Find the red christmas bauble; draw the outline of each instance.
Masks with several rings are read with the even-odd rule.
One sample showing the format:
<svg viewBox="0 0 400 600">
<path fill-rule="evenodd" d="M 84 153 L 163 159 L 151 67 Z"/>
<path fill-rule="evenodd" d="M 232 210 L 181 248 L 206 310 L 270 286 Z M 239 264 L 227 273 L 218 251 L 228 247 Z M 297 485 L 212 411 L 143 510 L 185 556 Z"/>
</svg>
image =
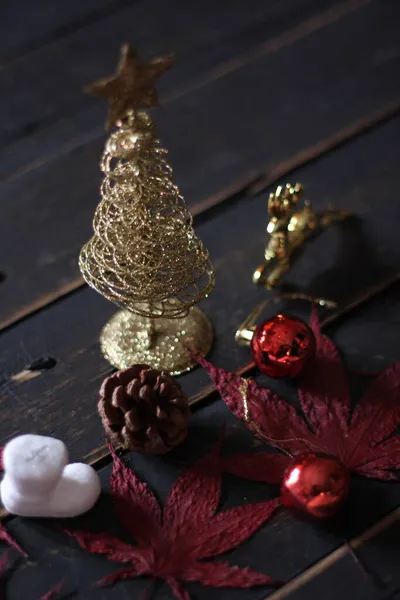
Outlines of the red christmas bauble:
<svg viewBox="0 0 400 600">
<path fill-rule="evenodd" d="M 272 377 L 296 377 L 301 373 L 308 362 L 315 356 L 316 346 L 315 336 L 309 326 L 300 319 L 288 315 L 278 314 L 260 324 L 255 331 L 251 343 L 252 352 L 258 368 L 263 372 Z"/>
<path fill-rule="evenodd" d="M 332 456 L 308 452 L 295 457 L 285 472 L 281 490 L 282 499 L 284 505 L 295 509 L 304 514 L 321 519 L 329 518 L 335 515 L 343 506 L 348 496 L 350 488 L 350 475 L 348 469 L 338 460 Z"/>
</svg>

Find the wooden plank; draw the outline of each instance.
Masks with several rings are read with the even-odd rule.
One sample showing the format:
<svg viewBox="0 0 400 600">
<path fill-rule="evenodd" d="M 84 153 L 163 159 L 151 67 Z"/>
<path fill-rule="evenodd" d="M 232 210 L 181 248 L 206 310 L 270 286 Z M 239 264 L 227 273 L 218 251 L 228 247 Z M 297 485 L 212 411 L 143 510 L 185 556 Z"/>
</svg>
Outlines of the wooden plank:
<svg viewBox="0 0 400 600">
<path fill-rule="evenodd" d="M 221 205 L 226 202 L 232 203 L 243 197 L 254 195 L 290 176 L 294 171 L 316 160 L 342 146 L 353 139 L 370 131 L 378 126 L 383 124 L 400 113 L 400 101 L 392 103 L 369 116 L 358 120 L 349 126 L 335 133 L 332 137 L 313 147 L 300 152 L 292 157 L 287 161 L 279 163 L 275 169 L 256 177 L 246 178 L 242 181 L 237 181 L 229 188 L 203 200 L 194 205 L 191 210 L 195 223 L 208 218 L 217 211 L 221 210 Z M 85 283 L 82 277 L 78 276 L 60 289 L 52 291 L 12 314 L 9 318 L 0 323 L 0 332 L 49 305 L 58 301 L 63 297 L 83 287 Z M 378 288 L 387 286 L 388 279 L 378 284 Z M 355 304 L 359 304 L 359 298 L 356 298 Z M 349 305 L 345 312 L 352 308 Z M 379 293 L 377 290 L 370 293 Z"/>
<path fill-rule="evenodd" d="M 59 436 L 67 442 L 74 458 L 94 457 L 103 444 L 102 427 L 96 415 L 97 390 L 103 377 L 110 372 L 110 367 L 101 357 L 97 339 L 101 327 L 114 311 L 115 307 L 86 287 L 10 329 L 1 336 L 3 384 L 1 394 L 2 419 L 0 423 L 0 443 L 19 432 L 32 430 Z M 397 184 L 397 158 L 400 141 L 400 118 L 320 161 L 293 174 L 293 178 L 304 182 L 317 209 L 326 206 L 329 201 L 352 210 L 358 218 L 337 230 L 326 232 L 310 244 L 287 278 L 287 283 L 345 303 L 390 272 L 397 271 L 400 251 L 397 242 L 395 223 L 399 220 L 399 207 L 393 192 Z M 219 215 L 199 225 L 198 232 L 210 250 L 216 268 L 217 286 L 203 306 L 215 324 L 216 342 L 211 357 L 215 363 L 230 369 L 237 369 L 249 362 L 248 349 L 235 345 L 233 338 L 236 327 L 265 294 L 251 283 L 251 273 L 263 253 L 266 214 L 265 197 L 259 196 L 230 207 L 226 205 Z M 382 311 L 380 303 L 376 314 L 387 320 L 387 326 L 373 324 L 369 330 L 364 326 L 368 319 L 349 319 L 340 340 L 351 367 L 373 369 L 400 356 L 397 328 L 399 320 L 397 305 L 393 302 Z M 23 382 L 14 376 L 39 356 L 52 356 L 58 361 L 56 366 L 38 377 Z M 182 384 L 190 395 L 196 394 L 210 382 L 200 369 L 181 377 Z M 283 383 L 269 382 L 281 393 L 295 401 L 295 394 L 292 387 Z M 307 315 L 308 307 L 301 314 Z"/>
<path fill-rule="evenodd" d="M 363 9 L 297 42 L 294 48 L 286 47 L 277 53 L 260 58 L 210 85 L 178 98 L 165 107 L 159 118 L 164 141 L 171 151 L 171 162 L 176 166 L 177 182 L 192 206 L 232 186 L 235 181 L 251 181 L 266 169 L 274 172 L 280 163 L 335 134 L 339 129 L 372 114 L 393 97 L 396 81 L 393 71 L 397 60 L 387 61 L 377 71 L 372 59 L 390 38 L 387 31 L 380 37 L 368 35 L 369 27 L 360 27 L 356 15 L 365 15 L 361 22 L 377 21 L 380 14 L 373 2 Z M 80 246 L 90 235 L 90 222 L 98 197 L 99 174 L 97 164 L 102 148 L 101 140 L 97 140 L 80 147 L 60 159 L 1 186 L 3 197 L 3 220 L 0 226 L 0 234 L 7 250 L 7 263 L 0 268 L 8 277 L 2 286 L 0 322 L 9 322 L 66 288 L 79 277 L 76 260 Z M 347 68 L 347 45 L 344 41 L 350 34 L 357 42 L 359 66 L 351 80 L 341 78 L 341 69 Z M 290 65 L 289 76 L 271 95 L 270 84 L 262 74 L 269 72 L 272 81 L 281 78 L 282 64 Z M 303 92 L 293 95 L 293 85 L 304 64 L 309 65 L 297 85 Z M 332 71 L 331 47 L 335 47 L 336 71 Z M 257 89 L 257 95 L 247 93 L 247 89 Z M 321 57 L 320 62 L 314 60 L 316 53 Z M 188 139 L 197 141 L 188 147 Z"/>
<path fill-rule="evenodd" d="M 384 304 L 397 304 L 399 286 L 395 287 L 400 281 L 400 274 L 398 273 L 369 288 L 367 291 L 350 302 L 321 319 L 321 325 L 323 329 L 341 326 L 344 320 L 358 311 L 358 320 L 365 318 L 365 309 L 370 312 L 370 303 L 380 308 Z M 11 377 L 12 381 L 21 383 L 40 376 L 44 370 L 55 367 L 55 360 L 50 357 L 45 357 L 34 361 L 26 368 Z M 189 398 L 189 405 L 194 412 L 207 403 L 213 402 L 219 397 L 214 384 L 208 384 Z M 85 461 L 97 468 L 101 468 L 105 461 L 110 459 L 109 445 L 105 442 L 85 456 Z M 250 361 L 234 371 L 238 374 L 245 377 L 258 377 L 255 363 Z M 371 370 L 365 369 L 353 369 L 353 373 L 363 374 L 371 376 Z M 386 339 L 386 333 L 380 326 L 378 339 Z M 0 519 L 7 517 L 8 513 L 4 509 L 0 509 Z M 375 355 L 374 358 L 385 359 L 384 355 Z M 376 350 L 375 343 L 372 350 Z M 394 287 L 394 303 L 393 300 L 393 289 Z M 353 333 L 350 329 L 350 338 Z M 388 361 L 392 359 L 387 356 Z M 346 339 L 343 344 L 346 345 Z"/>
<path fill-rule="evenodd" d="M 272 600 L 283 600 L 287 598 L 294 600 L 304 600 L 318 597 L 323 591 L 323 597 L 328 600 L 340 597 L 344 600 L 351 599 L 385 600 L 395 598 L 400 582 L 398 567 L 400 556 L 397 542 L 400 531 L 400 509 L 398 508 L 351 541 L 349 545 L 343 545 L 292 580 L 282 588 L 268 597 Z M 337 584 L 332 586 L 333 580 Z"/>
<path fill-rule="evenodd" d="M 387 298 L 393 289 L 400 281 L 400 273 L 397 273 L 389 277 L 367 289 L 363 294 L 359 295 L 349 302 L 325 316 L 321 319 L 320 323 L 323 330 L 334 328 L 336 329 L 346 319 L 352 316 L 358 311 L 363 310 L 370 302 L 382 300 L 382 297 Z M 213 400 L 219 396 L 214 385 L 210 384 L 201 390 L 190 398 L 190 405 L 193 410 L 197 409 L 199 404 Z M 253 377 L 256 372 L 256 363 L 252 360 L 234 371 L 239 375 L 245 377 Z M 29 371 L 29 373 L 23 372 L 25 376 L 35 377 L 38 373 Z M 105 450 L 104 456 L 108 453 L 106 445 Z M 368 373 L 368 371 L 358 370 L 362 372 Z"/>
<path fill-rule="evenodd" d="M 125 29 L 130 22 L 139 23 L 148 19 L 149 3 L 141 3 L 142 14 L 121 14 L 112 27 L 94 28 L 79 34 L 82 38 L 64 41 L 66 46 L 58 50 L 51 47 L 41 55 L 28 58 L 32 61 L 20 73 L 4 72 L 8 79 L 0 82 L 5 90 L 14 90 L 10 97 L 3 95 L 4 106 L 8 113 L 16 118 L 14 125 L 8 120 L 0 130 L 0 180 L 15 177 L 102 135 L 105 109 L 99 101 L 84 95 L 81 88 L 88 81 L 114 69 L 121 39 L 131 39 L 131 28 L 123 35 L 119 21 Z M 319 4 L 314 0 L 287 0 L 273 5 L 252 0 L 256 6 L 249 6 L 248 17 L 244 20 L 240 5 L 237 11 L 229 4 L 228 12 L 224 2 L 218 3 L 218 14 L 214 5 L 208 11 L 204 5 L 200 15 L 178 11 L 181 15 L 180 29 L 188 32 L 181 40 L 181 45 L 176 46 L 176 37 L 163 47 L 163 31 L 171 33 L 175 26 L 174 13 L 167 13 L 174 23 L 159 31 L 159 18 L 151 29 L 141 31 L 141 36 L 146 35 L 142 45 L 149 55 L 174 49 L 177 55 L 177 65 L 159 83 L 163 104 L 205 85 L 247 62 L 259 54 L 274 53 L 307 35 L 312 31 L 318 30 L 350 13 L 372 0 L 355 0 L 345 3 L 341 0 L 328 0 L 328 9 L 314 15 Z M 39 64 L 43 73 L 51 72 L 51 82 L 39 80 L 33 89 L 26 73 L 37 70 Z M 83 67 L 77 71 L 74 66 L 82 57 L 76 57 L 77 49 L 89 41 L 93 47 Z M 150 22 L 159 8 L 156 4 L 151 13 Z M 216 22 L 218 26 L 218 35 L 211 36 Z M 60 56 L 66 65 L 60 72 Z M 70 64 L 64 58 L 71 53 Z M 26 96 L 32 97 L 30 103 L 26 103 Z"/>
<path fill-rule="evenodd" d="M 64 577 L 66 581 L 65 593 L 71 591 L 76 586 L 83 597 L 89 596 L 90 587 L 96 580 L 119 567 L 100 557 L 89 556 L 79 549 L 76 544 L 45 522 L 25 521 L 21 519 L 13 519 L 6 524 L 18 541 L 28 549 L 32 568 L 19 568 L 12 574 L 7 589 L 8 596 L 12 599 L 21 593 L 22 577 L 37 597 Z M 290 577 L 307 566 L 311 558 L 317 558 L 322 544 L 329 551 L 334 547 L 335 537 L 328 534 L 327 539 L 322 541 L 318 530 L 307 532 L 310 545 L 310 553 L 296 552 L 287 547 L 289 538 L 300 538 L 308 530 L 306 525 L 282 511 L 247 543 L 240 546 L 228 559 L 231 564 L 247 565 L 278 577 Z M 130 456 L 127 461 L 141 477 L 145 478 L 163 504 L 171 486 L 181 472 L 184 466 L 206 452 L 223 424 L 228 425 L 227 445 L 240 441 L 244 449 L 252 445 L 244 429 L 239 433 L 232 416 L 222 414 L 215 404 L 195 416 L 190 436 L 185 444 L 172 454 L 158 458 Z M 273 496 L 276 492 L 275 488 L 226 477 L 223 483 L 223 501 L 220 511 L 244 502 L 257 502 Z M 104 497 L 101 503 L 85 517 L 76 521 L 76 527 L 98 530 L 105 529 L 128 539 L 118 523 L 108 499 Z M 188 588 L 194 598 L 214 600 L 216 598 L 224 600 L 259 599 L 268 588 L 255 589 L 251 591 L 214 589 L 189 583 Z M 134 582 L 121 583 L 103 593 L 105 598 L 121 598 L 125 596 L 140 598 L 148 582 L 140 579 Z M 161 583 L 156 597 L 173 598 L 168 588 Z M 111 467 L 107 466 L 99 472 L 106 489 Z M 103 517 L 106 511 L 107 515 L 106 524 Z M 289 560 L 282 561 L 282 555 Z"/>
<path fill-rule="evenodd" d="M 378 563 L 384 574 L 398 579 L 398 570 L 394 561 L 398 553 L 393 548 L 386 562 L 369 554 L 382 552 L 379 537 L 390 532 L 387 526 L 388 519 L 362 534 L 366 528 L 394 508 L 400 499 L 400 485 L 396 483 L 382 483 L 355 477 L 350 505 L 339 523 L 335 525 L 308 523 L 293 516 L 283 508 L 248 541 L 229 554 L 226 560 L 232 565 L 247 566 L 281 579 L 302 578 L 302 572 L 315 574 L 298 586 L 295 593 L 308 590 L 308 594 L 282 596 L 268 588 L 257 588 L 252 590 L 220 589 L 193 584 L 186 585 L 192 596 L 201 600 L 260 600 L 266 598 L 316 599 L 320 597 L 345 600 L 383 600 L 383 596 L 362 594 L 371 590 L 371 584 L 357 565 L 343 550 L 343 538 L 352 539 L 353 548 L 368 562 Z M 37 598 L 60 580 L 65 579 L 64 595 L 74 591 L 79 597 L 113 599 L 126 597 L 141 598 L 149 580 L 141 578 L 101 590 L 93 586 L 98 579 L 117 570 L 119 566 L 101 557 L 85 553 L 51 521 L 13 518 L 6 523 L 8 528 L 29 554 L 29 563 L 20 562 L 7 581 L 7 598 L 18 600 L 29 585 L 32 598 Z M 163 457 L 153 457 L 131 454 L 123 457 L 141 478 L 146 480 L 162 505 L 174 482 L 186 466 L 208 451 L 224 425 L 226 429 L 223 452 L 248 451 L 254 447 L 254 438 L 219 402 L 197 413 L 193 418 L 188 439 L 175 451 Z M 226 510 L 239 504 L 263 501 L 277 494 L 277 487 L 224 476 L 221 510 Z M 69 528 L 109 532 L 129 542 L 130 536 L 118 521 L 109 498 L 105 493 L 98 505 L 87 515 L 68 523 Z M 111 464 L 100 470 L 104 491 L 108 489 Z M 172 600 L 173 596 L 167 587 L 160 582 L 157 596 Z M 380 502 L 376 504 L 364 502 L 367 493 L 369 498 L 379 494 Z M 332 592 L 334 577 L 341 594 L 334 596 Z M 392 535 L 390 549 L 396 538 Z"/>
<path fill-rule="evenodd" d="M 55 39 L 66 35 L 70 32 L 92 21 L 104 18 L 127 2 L 123 0 L 86 0 L 82 2 L 71 0 L 65 4 L 61 11 L 59 5 L 52 0 L 36 0 L 32 2 L 28 0 L 21 0 L 17 3 L 10 0 L 3 0 L 2 7 L 2 19 L 0 25 L 0 68 L 23 54 L 46 44 Z"/>
<path fill-rule="evenodd" d="M 245 13 L 239 0 L 214 3 L 210 0 L 185 6 L 178 0 L 173 0 L 167 5 L 160 0 L 133 3 L 105 19 L 94 22 L 23 57 L 0 71 L 0 86 L 3 90 L 2 105 L 8 117 L 0 126 L 0 144 L 5 145 L 29 136 L 35 143 L 36 150 L 35 159 L 40 153 L 39 130 L 72 118 L 65 141 L 82 134 L 84 128 L 95 127 L 99 131 L 105 110 L 99 107 L 98 101 L 84 97 L 82 90 L 85 84 L 114 70 L 121 42 L 129 40 L 149 55 L 173 50 L 179 58 L 178 66 L 160 84 L 160 91 L 176 95 L 179 88 L 186 87 L 232 59 L 234 55 L 251 50 L 259 43 L 284 33 L 317 11 L 317 0 L 288 0 L 278 3 L 261 3 L 256 0 L 251 0 Z M 85 123 L 88 113 L 97 106 L 97 120 Z M 338 4 L 338 0 L 329 0 L 327 6 Z M 79 115 L 79 108 L 87 108 L 85 115 Z M 40 73 L 32 86 L 32 74 Z M 358 4 L 366 0 L 352 0 Z"/>
</svg>

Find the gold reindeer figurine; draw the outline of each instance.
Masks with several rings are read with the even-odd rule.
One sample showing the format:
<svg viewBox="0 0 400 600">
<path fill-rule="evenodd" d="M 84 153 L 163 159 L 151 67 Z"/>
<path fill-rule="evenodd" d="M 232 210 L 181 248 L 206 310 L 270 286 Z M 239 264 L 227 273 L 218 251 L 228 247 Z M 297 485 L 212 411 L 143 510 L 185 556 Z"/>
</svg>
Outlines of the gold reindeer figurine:
<svg viewBox="0 0 400 600">
<path fill-rule="evenodd" d="M 288 183 L 284 186 L 278 186 L 275 192 L 270 194 L 268 202 L 268 208 L 270 219 L 266 230 L 270 236 L 264 255 L 264 263 L 257 267 L 253 275 L 253 282 L 268 289 L 273 289 L 281 280 L 290 267 L 293 256 L 295 250 L 300 248 L 313 234 L 327 227 L 334 222 L 341 221 L 351 214 L 346 210 L 340 211 L 330 207 L 322 213 L 314 213 L 309 201 L 304 201 L 304 208 L 296 212 L 296 206 L 302 196 L 304 188 L 299 182 L 294 185 Z"/>
</svg>

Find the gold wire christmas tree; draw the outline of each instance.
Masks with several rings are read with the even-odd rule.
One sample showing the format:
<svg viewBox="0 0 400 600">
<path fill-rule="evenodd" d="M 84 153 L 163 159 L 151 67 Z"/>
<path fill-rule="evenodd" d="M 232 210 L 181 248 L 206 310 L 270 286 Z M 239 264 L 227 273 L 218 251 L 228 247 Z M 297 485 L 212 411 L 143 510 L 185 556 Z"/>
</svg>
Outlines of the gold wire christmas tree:
<svg viewBox="0 0 400 600">
<path fill-rule="evenodd" d="M 165 159 L 167 152 L 160 145 L 152 118 L 141 109 L 159 105 L 154 80 L 172 65 L 171 57 L 160 58 L 146 63 L 141 62 L 129 45 L 123 45 L 117 75 L 91 85 L 87 91 L 109 100 L 110 105 L 107 128 L 116 127 L 107 141 L 101 162 L 101 169 L 105 174 L 101 189 L 101 200 L 96 210 L 93 223 L 94 235 L 81 250 L 79 264 L 83 276 L 87 283 L 109 300 L 124 309 L 116 313 L 102 331 L 101 344 L 104 355 L 116 368 L 125 368 L 135 363 L 146 363 L 176 375 L 190 369 L 194 364 L 187 350 L 187 345 L 206 355 L 212 343 L 212 327 L 208 319 L 195 305 L 209 294 L 214 284 L 214 272 L 207 252 L 193 230 L 192 218 L 177 187 L 172 180 L 172 170 Z"/>
</svg>

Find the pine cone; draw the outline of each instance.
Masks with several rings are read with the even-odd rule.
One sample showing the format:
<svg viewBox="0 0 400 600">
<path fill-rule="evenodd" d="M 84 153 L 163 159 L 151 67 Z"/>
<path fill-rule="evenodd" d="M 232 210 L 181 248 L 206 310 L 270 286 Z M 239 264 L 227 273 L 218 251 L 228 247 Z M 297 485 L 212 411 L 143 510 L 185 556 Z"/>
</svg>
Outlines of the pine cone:
<svg viewBox="0 0 400 600">
<path fill-rule="evenodd" d="M 149 454 L 163 454 L 182 442 L 187 433 L 187 425 L 190 413 L 188 403 L 188 399 L 177 382 L 167 373 L 153 369 L 146 365 L 135 365 L 127 369 L 119 371 L 108 377 L 104 380 L 100 390 L 100 397 L 98 408 L 107 435 L 112 442 L 122 444 L 125 448 Z"/>
</svg>

